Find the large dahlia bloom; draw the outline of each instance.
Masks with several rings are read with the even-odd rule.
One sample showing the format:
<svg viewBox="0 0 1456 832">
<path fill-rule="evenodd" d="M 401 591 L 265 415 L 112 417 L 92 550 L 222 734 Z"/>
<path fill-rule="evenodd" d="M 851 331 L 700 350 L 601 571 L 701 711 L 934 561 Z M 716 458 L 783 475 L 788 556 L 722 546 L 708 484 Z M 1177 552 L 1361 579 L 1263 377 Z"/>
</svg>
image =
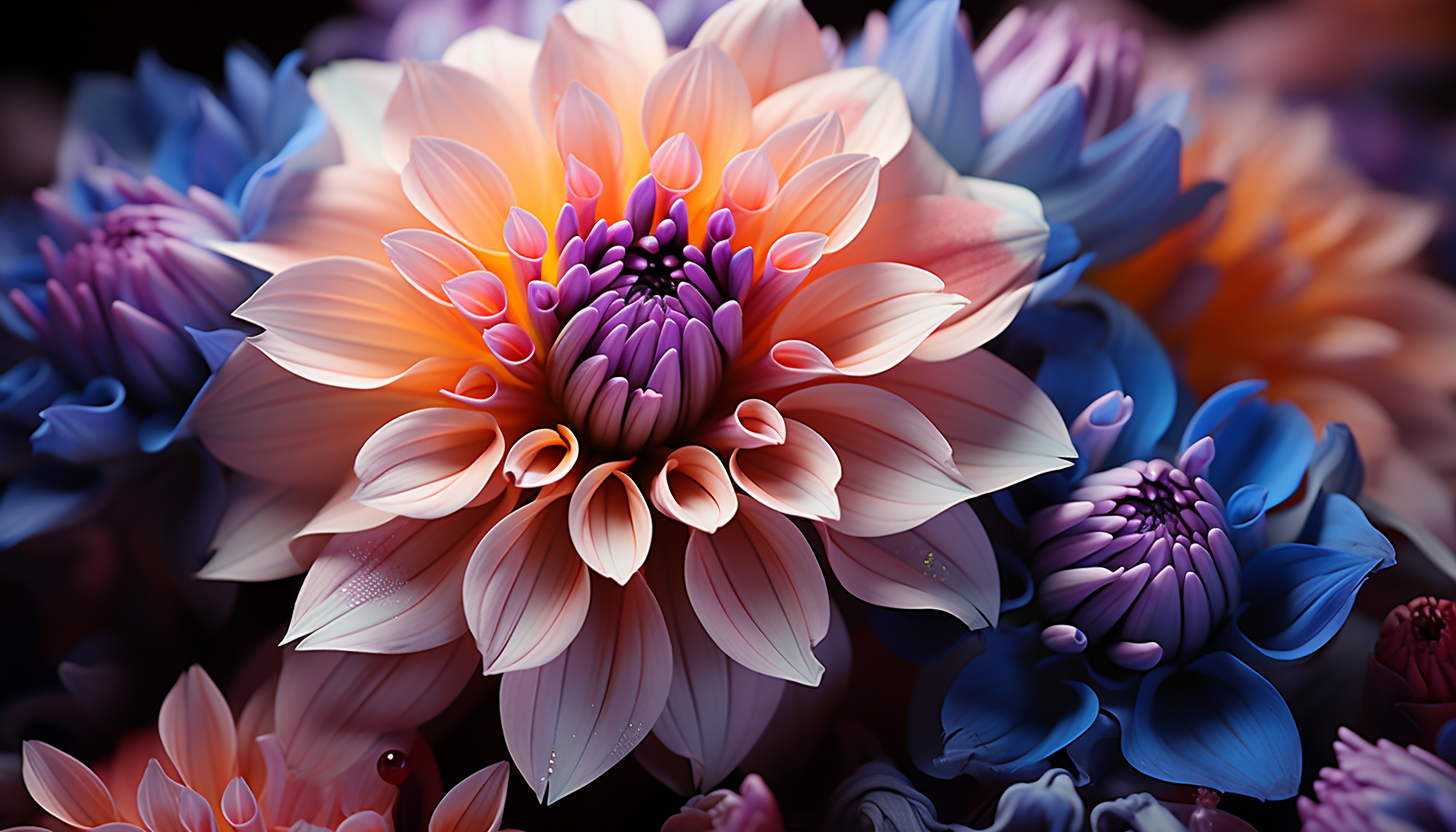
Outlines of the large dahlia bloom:
<svg viewBox="0 0 1456 832">
<path fill-rule="evenodd" d="M 1195 389 L 1203 395 L 1242 377 L 1268 378 L 1271 394 L 1294 401 L 1316 422 L 1331 420 L 1349 424 L 1368 464 L 1367 503 L 1386 520 L 1409 519 L 1403 530 L 1456 543 L 1456 512 L 1451 487 L 1456 471 L 1456 379 L 1449 356 L 1456 347 L 1456 292 L 1417 271 L 1413 259 L 1431 235 L 1437 217 L 1431 207 L 1401 195 L 1376 190 L 1333 156 L 1330 122 L 1320 109 L 1284 110 L 1256 93 L 1233 93 L 1202 102 L 1197 109 L 1203 127 L 1184 155 L 1185 177 L 1215 176 L 1228 182 L 1227 194 L 1197 220 L 1165 237 L 1141 255 L 1097 276 L 1095 281 L 1145 316 Z M 1456 564 L 1447 557 L 1442 566 L 1456 575 Z"/>
<path fill-rule="evenodd" d="M 1379 638 L 1368 659 L 1364 705 L 1362 721 L 1388 738 L 1413 741 L 1426 747 L 1434 747 L 1442 727 L 1456 719 L 1456 604 L 1447 599 L 1426 596 L 1417 598 L 1393 608 L 1381 624 Z"/>
<path fill-rule="evenodd" d="M 977 347 L 1002 329 L 1037 274 L 1047 230 L 1029 197 L 1018 211 L 916 191 L 916 181 L 880 174 L 911 138 L 909 114 L 897 83 L 876 68 L 830 72 L 812 19 L 795 0 L 738 0 L 708 19 L 689 48 L 671 56 L 652 10 L 629 0 L 588 0 L 566 6 L 537 45 L 484 29 L 451 46 L 445 63 L 323 69 L 315 91 L 335 119 L 350 164 L 322 171 L 285 196 L 267 233 L 226 251 L 280 271 L 237 314 L 265 329 L 228 363 L 195 412 L 194 426 L 214 453 L 261 482 L 246 486 L 232 518 L 278 543 L 246 546 L 228 534 L 212 575 L 257 579 L 309 570 L 287 636 L 310 648 L 409 653 L 473 633 L 488 674 L 502 674 L 501 713 L 510 752 L 538 795 L 553 801 L 593 780 L 655 729 L 665 747 L 693 761 L 698 779 L 725 776 L 764 729 L 787 681 L 814 686 L 825 670 L 811 651 L 830 626 L 828 587 L 795 517 L 821 524 L 834 570 L 850 591 L 876 604 L 947 609 L 975 629 L 994 620 L 996 574 L 986 537 L 964 499 L 1064 465 L 1071 450 L 1056 410 L 1024 376 Z M 743 693 L 711 702 L 692 693 L 709 675 Z M 306 510 L 305 485 L 337 491 L 319 513 Z M 399 78 L 387 98 L 368 99 L 389 71 Z M 934 517 L 933 532 L 908 533 Z"/>
<path fill-rule="evenodd" d="M 161 705 L 156 728 L 127 738 L 99 773 L 57 748 L 36 740 L 25 743 L 22 776 L 31 796 L 49 814 L 69 827 L 124 832 L 248 830 L 342 830 L 346 832 L 392 832 L 400 789 L 418 768 L 437 782 L 427 746 L 413 728 L 439 711 L 462 685 L 475 664 L 467 645 L 453 645 L 426 654 L 384 660 L 361 656 L 297 657 L 253 695 L 235 719 L 226 699 L 205 671 L 195 665 L 183 674 Z M 435 832 L 495 832 L 500 826 L 508 777 L 506 765 L 499 762 L 466 778 L 438 803 L 428 825 Z M 342 723 L 339 712 L 353 713 L 355 720 Z"/>
</svg>

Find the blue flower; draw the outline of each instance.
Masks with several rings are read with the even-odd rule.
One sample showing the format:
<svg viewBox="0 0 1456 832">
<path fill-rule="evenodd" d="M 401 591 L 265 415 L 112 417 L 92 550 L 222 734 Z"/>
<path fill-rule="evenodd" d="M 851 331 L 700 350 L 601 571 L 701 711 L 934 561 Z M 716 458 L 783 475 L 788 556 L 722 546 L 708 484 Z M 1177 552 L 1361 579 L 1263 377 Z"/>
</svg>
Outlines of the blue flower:
<svg viewBox="0 0 1456 832">
<path fill-rule="evenodd" d="M 1106 717 L 1114 719 L 1126 762 L 1149 776 L 1271 799 L 1293 796 L 1299 785 L 1301 753 L 1293 715 L 1275 687 L 1245 662 L 1301 659 L 1327 643 L 1347 619 L 1359 589 L 1371 573 L 1394 564 L 1394 550 L 1356 505 L 1363 471 L 1348 428 L 1329 423 L 1321 441 L 1298 408 L 1262 397 L 1263 382 L 1247 381 L 1224 387 L 1185 418 L 1166 358 L 1147 329 L 1127 310 L 1097 291 L 1081 287 L 1064 302 L 1036 307 L 1014 324 L 1000 346 L 1009 359 L 1028 370 L 1063 412 L 1081 458 L 1076 466 L 1015 487 L 996 503 L 1026 533 L 1015 537 L 1037 587 L 1023 627 L 1006 627 L 985 636 L 985 646 L 944 689 L 938 754 L 921 762 L 928 772 L 1003 777 L 1035 765 L 1065 748 L 1075 761 L 1084 753 L 1073 745 Z"/>
</svg>

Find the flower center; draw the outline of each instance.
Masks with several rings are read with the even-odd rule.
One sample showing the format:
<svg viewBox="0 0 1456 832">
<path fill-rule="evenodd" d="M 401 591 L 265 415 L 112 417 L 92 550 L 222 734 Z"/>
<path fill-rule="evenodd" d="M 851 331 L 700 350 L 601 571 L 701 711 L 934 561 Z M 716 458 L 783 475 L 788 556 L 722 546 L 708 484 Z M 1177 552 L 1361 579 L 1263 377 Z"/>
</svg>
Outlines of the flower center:
<svg viewBox="0 0 1456 832">
<path fill-rule="evenodd" d="M 1412 632 L 1417 641 L 1429 643 L 1439 642 L 1446 629 L 1446 622 L 1440 613 L 1439 608 L 1433 605 L 1424 605 L 1413 611 L 1411 622 Z"/>
<path fill-rule="evenodd" d="M 557 242 L 560 247 L 554 316 L 563 323 L 547 356 L 546 377 L 553 395 L 569 423 L 600 449 L 630 454 L 696 427 L 713 403 L 727 367 L 742 344 L 742 311 L 737 299 L 752 279 L 753 250 L 733 250 L 733 217 L 725 208 L 711 215 L 700 245 L 690 244 L 688 209 L 680 198 L 662 212 L 653 212 L 651 200 L 658 195 L 650 176 L 629 197 L 625 219 L 610 225 L 600 219 L 588 233 Z"/>
<path fill-rule="evenodd" d="M 1456 702 L 1456 602 L 1434 597 L 1419 597 L 1392 610 L 1382 624 L 1374 653 L 1375 660 L 1406 680 L 1416 701 L 1431 703 Z"/>
<path fill-rule="evenodd" d="M 1032 563 L 1043 608 L 1052 619 L 1073 624 L 1084 634 L 1078 645 L 1107 637 L 1106 658 L 1127 669 L 1144 670 L 1165 661 L 1190 659 L 1206 643 L 1211 632 L 1238 604 L 1238 558 L 1229 540 L 1222 500 L 1207 482 L 1157 458 L 1149 462 L 1138 461 L 1085 477 L 1066 503 L 1041 510 L 1030 518 L 1028 531 L 1036 550 Z M 1074 640 L 1059 637 L 1064 625 L 1043 636 L 1049 647 L 1069 650 Z"/>
</svg>

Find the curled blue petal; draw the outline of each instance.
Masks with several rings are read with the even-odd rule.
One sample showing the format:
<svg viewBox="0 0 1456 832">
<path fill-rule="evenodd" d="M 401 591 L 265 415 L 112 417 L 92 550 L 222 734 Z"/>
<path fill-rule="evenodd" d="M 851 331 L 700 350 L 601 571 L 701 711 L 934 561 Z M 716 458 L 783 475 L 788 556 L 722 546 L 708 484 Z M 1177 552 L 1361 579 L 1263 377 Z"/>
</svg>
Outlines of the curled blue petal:
<svg viewBox="0 0 1456 832">
<path fill-rule="evenodd" d="M 1231 385 L 1213 396 L 1195 416 L 1184 433 L 1182 447 L 1186 448 L 1204 436 L 1212 436 L 1216 446 L 1216 454 L 1206 479 L 1222 493 L 1231 493 L 1248 484 L 1259 483 L 1269 488 L 1268 504 L 1277 505 L 1293 494 L 1299 487 L 1315 446 L 1314 430 L 1303 412 L 1290 402 L 1270 403 L 1253 395 L 1265 386 L 1262 381 L 1245 381 Z"/>
<path fill-rule="evenodd" d="M 1242 561 L 1246 562 L 1265 548 L 1265 511 L 1268 504 L 1268 488 L 1258 484 L 1251 484 L 1238 489 L 1226 502 L 1225 518 L 1229 526 L 1229 535 Z"/>
<path fill-rule="evenodd" d="M 1247 379 L 1230 384 L 1213 393 L 1197 409 L 1185 427 L 1179 446 L 1180 453 L 1205 436 L 1213 436 L 1246 401 L 1266 389 L 1269 382 L 1259 379 Z"/>
<path fill-rule="evenodd" d="M 981 121 L 979 87 L 970 46 L 955 23 L 961 9 L 957 0 L 930 0 L 900 27 L 892 22 L 891 35 L 878 61 L 881 67 L 899 79 L 904 89 L 914 123 L 953 167 L 962 173 L 970 172 L 981 147 Z"/>
<path fill-rule="evenodd" d="M 0 420 L 33 429 L 41 424 L 41 411 L 67 390 L 67 383 L 48 360 L 40 357 L 32 357 L 19 362 L 0 375 Z"/>
<path fill-rule="evenodd" d="M 1037 648 L 1035 628 L 986 632 L 986 651 L 968 661 L 949 688 L 941 710 L 943 734 L 942 753 L 936 764 L 981 777 L 1008 772 L 1043 760 L 1071 743 L 1092 725 L 1098 713 L 1098 698 L 1086 684 L 1061 678 L 1060 672 L 1070 661 L 1039 668 L 1032 662 L 1044 652 Z"/>
<path fill-rule="evenodd" d="M 1085 129 L 1084 96 L 1077 83 L 1067 82 L 1052 87 L 1040 96 L 1023 112 L 987 139 L 971 171 L 975 176 L 1011 182 L 1036 190 L 1050 186 L 1074 174 L 1079 166 Z"/>
<path fill-rule="evenodd" d="M 1084 255 L 1037 280 L 1025 303 L 1027 307 L 1063 297 L 1076 283 L 1097 256 L 1094 252 Z"/>
<path fill-rule="evenodd" d="M 1072 259 L 1081 250 L 1081 243 L 1072 227 L 1064 223 L 1049 223 L 1046 250 L 1042 268 L 1044 273 L 1055 271 Z"/>
<path fill-rule="evenodd" d="M 203 331 L 186 326 L 186 331 L 190 335 L 207 364 L 210 372 L 215 373 L 247 337 L 247 333 L 240 330 L 226 329 Z"/>
<path fill-rule="evenodd" d="M 59 464 L 46 464 L 34 467 L 12 480 L 0 496 L 0 549 L 8 548 L 33 536 L 54 530 L 79 521 L 99 508 L 105 493 L 105 485 L 96 469 Z"/>
<path fill-rule="evenodd" d="M 1105 713 L 1099 713 L 1092 726 L 1081 736 L 1069 745 L 1066 750 L 1076 772 L 1075 783 L 1080 787 L 1092 782 L 1100 782 L 1108 773 L 1125 765 L 1120 746 L 1121 731 L 1117 720 Z"/>
<path fill-rule="evenodd" d="M 1142 680 L 1131 717 L 1123 727 L 1122 749 L 1128 762 L 1147 775 L 1175 783 L 1193 784 L 1268 800 L 1293 797 L 1298 792 L 1302 757 L 1297 727 L 1288 706 L 1271 683 L 1227 652 L 1207 654 L 1185 667 L 1165 666 L 1148 673 Z"/>
<path fill-rule="evenodd" d="M 1016 554 L 1008 547 L 993 543 L 993 550 L 996 557 L 1001 589 L 1000 613 L 1003 613 L 1023 607 L 1030 603 L 1035 587 L 1033 577 L 1025 561 Z"/>
<path fill-rule="evenodd" d="M 1306 474 L 1304 493 L 1298 503 L 1283 509 L 1270 517 L 1270 539 L 1277 543 L 1291 542 L 1302 537 L 1322 496 L 1327 493 L 1339 493 L 1354 499 L 1361 498 L 1363 479 L 1363 466 L 1353 434 L 1345 424 L 1332 422 L 1326 424 L 1324 435 L 1312 453 Z"/>
<path fill-rule="evenodd" d="M 65 396 L 39 413 L 44 422 L 31 436 L 34 452 L 47 454 L 75 463 L 92 463 L 116 458 L 135 450 L 138 425 L 137 417 L 126 407 L 126 388 L 116 379 L 104 376 L 91 380 L 80 394 Z"/>
</svg>

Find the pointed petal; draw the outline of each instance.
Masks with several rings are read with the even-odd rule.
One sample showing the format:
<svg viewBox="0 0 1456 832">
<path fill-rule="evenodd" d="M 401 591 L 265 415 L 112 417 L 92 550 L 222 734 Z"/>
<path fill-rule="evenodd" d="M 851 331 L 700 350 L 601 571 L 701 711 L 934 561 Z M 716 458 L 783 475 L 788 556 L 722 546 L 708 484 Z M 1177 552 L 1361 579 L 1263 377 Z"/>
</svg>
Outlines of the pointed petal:
<svg viewBox="0 0 1456 832">
<path fill-rule="evenodd" d="M 47 813 L 73 826 L 91 828 L 120 820 L 110 793 L 97 775 L 75 758 L 45 743 L 33 740 L 22 743 L 22 778 L 31 796 Z"/>
<path fill-rule="evenodd" d="M 537 667 L 554 659 L 570 644 L 587 616 L 590 593 L 589 570 L 573 546 L 568 528 L 567 502 L 564 492 L 548 498 L 539 498 L 504 518 L 487 533 L 471 557 L 464 580 L 465 615 L 488 674 Z"/>
<path fill-rule="evenodd" d="M 653 505 L 667 517 L 704 532 L 712 533 L 733 518 L 738 504 L 732 481 L 720 458 L 711 451 L 700 446 L 692 445 L 679 448 L 671 453 L 653 480 L 651 491 Z"/>
<path fill-rule="evenodd" d="M 461 244 L 445 235 L 425 229 L 404 229 L 387 234 L 383 240 L 390 262 L 416 289 L 444 304 L 452 303 L 442 285 L 456 277 L 484 269 L 478 258 Z"/>
<path fill-rule="evenodd" d="M 856 384 L 829 384 L 792 393 L 780 400 L 777 407 L 787 417 L 803 422 L 828 441 L 841 463 L 843 474 L 836 490 L 841 512 L 840 519 L 827 521 L 831 528 L 852 536 L 881 536 L 908 530 L 975 494 L 955 467 L 950 446 L 932 423 L 906 400 L 879 388 Z"/>
<path fill-rule="evenodd" d="M 635 0 L 574 0 L 563 6 L 561 12 L 574 30 L 607 43 L 632 44 L 630 58 L 649 71 L 655 69 L 668 59 L 669 50 L 662 23 L 653 8 Z"/>
<path fill-rule="evenodd" d="M 499 762 L 474 773 L 452 788 L 437 805 L 429 821 L 428 832 L 497 832 L 500 828 L 511 770 L 506 762 Z"/>
<path fill-rule="evenodd" d="M 874 380 L 877 386 L 903 397 L 929 419 L 949 442 L 957 468 L 976 493 L 989 493 L 1044 473 L 1067 467 L 1076 453 L 1061 415 L 1046 394 L 1018 370 L 986 350 L 976 350 L 943 363 L 909 359 Z"/>
<path fill-rule="evenodd" d="M 578 30 L 562 15 L 549 22 L 531 78 L 532 109 L 544 135 L 551 135 L 557 107 L 572 82 L 579 82 L 601 97 L 616 115 L 618 123 L 625 126 L 638 124 L 642 92 L 651 71 L 613 45 Z M 647 152 L 633 135 L 626 135 L 624 170 L 632 182 L 644 170 Z"/>
<path fill-rule="evenodd" d="M 365 506 L 410 517 L 429 519 L 448 516 L 476 500 L 495 478 L 496 487 L 505 483 L 494 476 L 505 454 L 505 438 L 494 417 L 483 412 L 453 408 L 425 408 L 398 417 L 377 430 L 360 450 L 355 463 L 355 474 L 361 480 L 353 499 Z"/>
<path fill-rule="evenodd" d="M 572 646 L 546 666 L 506 674 L 501 683 L 500 708 L 507 745 L 518 768 L 541 799 L 549 804 L 583 787 L 624 758 L 645 737 L 664 707 L 672 680 L 672 648 L 660 608 L 642 576 L 635 574 L 623 588 L 603 580 L 595 580 L 590 612 Z"/>
<path fill-rule="evenodd" d="M 197 577 L 210 580 L 271 581 L 300 574 L 305 568 L 294 559 L 289 549 L 289 542 L 325 504 L 332 493 L 327 489 L 301 488 L 266 481 L 239 474 L 234 476 L 229 486 L 229 502 L 212 541 L 213 554 L 207 564 L 197 573 Z"/>
<path fill-rule="evenodd" d="M 158 719 L 158 728 L 162 743 L 181 775 L 185 784 L 212 804 L 219 803 L 228 784 L 237 774 L 237 740 L 232 713 L 223 694 L 200 666 L 194 664 L 179 679 L 162 703 Z"/>
<path fill-rule="evenodd" d="M 442 230 L 458 240 L 490 252 L 504 252 L 503 229 L 509 210 L 518 201 L 511 182 L 497 162 L 467 145 L 449 138 L 423 137 L 413 139 L 409 146 L 409 161 L 401 175 L 401 184 L 407 197 L 419 212 Z"/>
<path fill-rule="evenodd" d="M 970 43 L 957 24 L 961 8 L 957 0 L 934 0 L 927 3 L 902 26 L 894 30 L 877 62 L 902 82 L 914 122 L 947 161 L 958 170 L 968 173 L 981 148 L 981 99 Z"/>
<path fill-rule="evenodd" d="M 829 62 L 821 47 L 818 24 L 798 0 L 738 0 L 723 6 L 705 20 L 694 35 L 690 45 L 695 46 L 711 41 L 723 50 L 742 70 L 752 101 L 757 102 L 788 85 L 828 71 Z"/>
<path fill-rule="evenodd" d="M 829 602 L 826 583 L 807 541 L 794 524 L 782 515 L 751 500 L 742 500 L 734 520 L 711 535 L 694 529 L 688 542 L 685 569 L 687 593 L 706 631 L 725 654 L 750 670 L 808 685 L 817 685 L 824 670 L 812 652 L 812 645 L 824 637 L 829 621 Z"/>
<path fill-rule="evenodd" d="M 532 107 L 530 92 L 531 73 L 541 49 L 541 43 L 495 26 L 487 26 L 464 34 L 447 47 L 441 60 L 445 64 L 468 71 L 489 83 L 508 96 L 519 112 L 529 115 Z"/>
<path fill-rule="evenodd" d="M 730 468 L 734 481 L 747 493 L 770 508 L 789 515 L 823 520 L 839 518 L 839 505 L 835 490 L 842 474 L 840 462 L 830 445 L 817 433 L 802 423 L 791 419 L 782 419 L 784 440 L 780 443 L 761 447 L 736 449 L 730 457 Z"/>
<path fill-rule="evenodd" d="M 152 759 L 148 763 L 137 792 L 137 808 L 142 821 L 150 832 L 190 832 L 184 824 L 181 815 L 182 794 L 190 790 L 169 778 L 156 760 Z"/>
<path fill-rule="evenodd" d="M 847 245 L 860 231 L 873 210 L 879 178 L 880 162 L 868 154 L 844 153 L 827 157 L 807 165 L 786 182 L 762 219 L 754 245 L 756 251 L 766 251 L 775 241 L 792 232 L 816 232 L 828 237 L 823 251 L 833 252 Z"/>
<path fill-rule="evenodd" d="M 835 70 L 800 81 L 774 93 L 756 104 L 753 111 L 753 130 L 748 145 L 760 144 L 775 130 L 804 118 L 833 110 L 840 114 L 846 134 L 845 151 L 853 153 L 865 153 L 875 156 L 883 164 L 894 158 L 905 146 L 911 135 L 912 123 L 908 105 L 900 84 L 890 75 L 877 67 L 858 67 L 851 69 Z"/>
<path fill-rule="evenodd" d="M 911 354 L 939 325 L 966 305 L 964 298 L 942 291 L 943 285 L 935 275 L 918 268 L 895 263 L 875 263 L 849 267 L 820 276 L 784 304 L 770 329 L 770 341 L 802 340 L 817 346 L 842 374 L 854 376 L 876 375 L 894 367 Z"/>
<path fill-rule="evenodd" d="M 715 44 L 708 42 L 687 49 L 669 59 L 656 71 L 643 94 L 642 130 L 648 149 L 653 152 L 668 139 L 680 133 L 686 133 L 698 150 L 704 172 L 702 194 L 716 195 L 721 172 L 730 159 L 745 148 L 751 128 L 752 98 L 737 65 Z"/>
<path fill-rule="evenodd" d="M 652 532 L 651 512 L 636 483 L 626 472 L 634 460 L 602 463 L 586 473 L 572 491 L 568 512 L 568 521 L 572 542 L 582 559 L 593 571 L 624 585 L 645 561 L 651 544 Z"/>
</svg>

